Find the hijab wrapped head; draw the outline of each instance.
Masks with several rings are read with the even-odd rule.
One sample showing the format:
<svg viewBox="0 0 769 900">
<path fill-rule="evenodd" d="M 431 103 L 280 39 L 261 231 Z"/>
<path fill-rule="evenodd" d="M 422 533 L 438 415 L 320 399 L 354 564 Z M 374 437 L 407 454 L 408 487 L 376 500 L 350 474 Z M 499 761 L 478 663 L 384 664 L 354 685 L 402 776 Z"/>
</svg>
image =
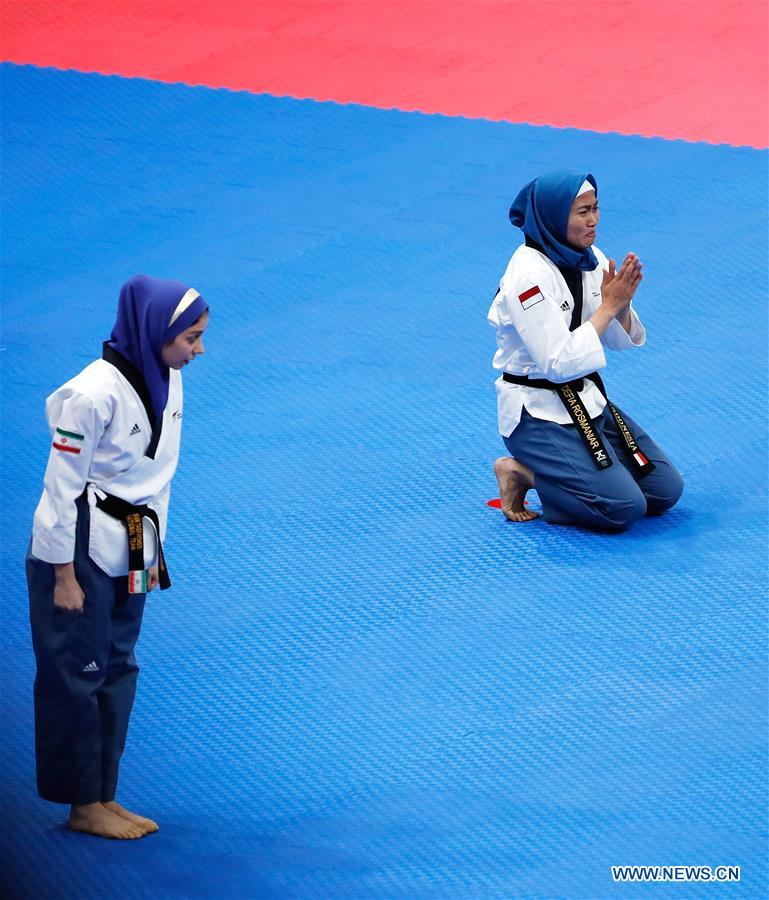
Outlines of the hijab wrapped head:
<svg viewBox="0 0 769 900">
<path fill-rule="evenodd" d="M 592 174 L 557 171 L 540 176 L 525 185 L 514 200 L 509 213 L 512 224 L 522 229 L 526 237 L 538 244 L 549 259 L 558 266 L 581 270 L 594 270 L 599 262 L 591 248 L 579 249 L 567 243 L 567 232 L 569 215 L 574 199 L 586 190 L 585 181 L 598 194 L 597 184 Z"/>
<path fill-rule="evenodd" d="M 155 418 L 153 426 L 159 424 L 167 403 L 170 375 L 169 367 L 163 362 L 161 353 L 163 345 L 173 340 L 192 325 L 208 309 L 208 305 L 195 290 L 178 281 L 154 278 L 146 275 L 136 275 L 124 284 L 120 291 L 117 318 L 108 344 L 122 356 L 130 361 L 143 377 L 149 392 Z"/>
</svg>

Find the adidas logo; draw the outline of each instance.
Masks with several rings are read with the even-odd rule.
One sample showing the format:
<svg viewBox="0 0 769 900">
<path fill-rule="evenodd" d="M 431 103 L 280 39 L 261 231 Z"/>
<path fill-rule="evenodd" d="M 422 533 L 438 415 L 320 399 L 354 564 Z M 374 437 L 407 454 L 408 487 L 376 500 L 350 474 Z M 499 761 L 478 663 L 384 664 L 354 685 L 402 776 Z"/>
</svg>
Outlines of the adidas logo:
<svg viewBox="0 0 769 900">
<path fill-rule="evenodd" d="M 139 425 L 136 422 L 131 429 L 129 436 L 132 436 L 141 432 Z"/>
<path fill-rule="evenodd" d="M 564 300 L 560 307 L 562 311 L 568 310 L 570 308 L 570 304 L 568 300 Z"/>
<path fill-rule="evenodd" d="M 81 672 L 94 672 L 99 671 L 99 667 L 94 660 L 82 668 Z"/>
</svg>

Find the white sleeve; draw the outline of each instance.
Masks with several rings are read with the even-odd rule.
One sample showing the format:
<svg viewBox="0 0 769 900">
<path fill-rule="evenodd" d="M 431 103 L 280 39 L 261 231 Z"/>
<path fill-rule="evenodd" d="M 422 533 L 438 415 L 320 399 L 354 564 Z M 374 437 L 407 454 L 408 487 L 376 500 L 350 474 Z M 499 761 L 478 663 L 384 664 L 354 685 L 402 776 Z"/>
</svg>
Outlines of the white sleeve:
<svg viewBox="0 0 769 900">
<path fill-rule="evenodd" d="M 153 500 L 149 505 L 157 512 L 160 528 L 160 539 L 164 544 L 166 540 L 171 483 L 169 482 L 163 490 Z"/>
<path fill-rule="evenodd" d="M 34 516 L 32 554 L 48 563 L 68 563 L 74 559 L 75 536 L 77 515 L 75 502 L 85 488 L 94 451 L 104 431 L 106 424 L 93 401 L 81 394 L 73 394 L 62 403 L 58 421 L 52 434 L 53 440 L 45 476 L 43 492 Z"/>
<path fill-rule="evenodd" d="M 562 383 L 578 378 L 606 366 L 606 359 L 600 339 L 593 325 L 587 322 L 570 332 L 564 320 L 551 286 L 542 279 L 535 281 L 529 274 L 523 274 L 511 281 L 504 298 L 506 313 L 532 359 L 545 378 L 557 383 Z"/>
<path fill-rule="evenodd" d="M 617 351 L 643 346 L 646 340 L 646 330 L 631 305 L 630 311 L 631 319 L 631 329 L 629 334 L 616 319 L 612 319 L 601 338 L 603 344 L 609 349 Z"/>
<path fill-rule="evenodd" d="M 646 340 L 646 332 L 639 318 L 633 309 L 631 304 L 630 310 L 631 318 L 631 329 L 629 334 L 616 319 L 612 319 L 601 337 L 601 342 L 606 348 L 617 351 L 629 349 L 635 346 L 643 346 Z M 601 303 L 601 296 L 589 299 L 585 297 L 585 302 L 583 318 L 587 318 L 594 313 Z M 594 252 L 599 262 L 599 269 L 601 273 L 609 269 L 609 261 L 603 252 L 594 246 Z"/>
</svg>

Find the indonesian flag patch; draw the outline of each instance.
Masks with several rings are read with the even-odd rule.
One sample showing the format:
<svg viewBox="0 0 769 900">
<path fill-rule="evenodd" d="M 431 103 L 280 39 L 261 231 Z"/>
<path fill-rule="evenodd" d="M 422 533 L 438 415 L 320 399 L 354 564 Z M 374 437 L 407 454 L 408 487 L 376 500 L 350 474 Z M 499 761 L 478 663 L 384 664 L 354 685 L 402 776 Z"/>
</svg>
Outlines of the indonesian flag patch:
<svg viewBox="0 0 769 900">
<path fill-rule="evenodd" d="M 536 285 L 518 296 L 523 309 L 526 310 L 545 299 L 539 288 L 539 287 Z"/>
<path fill-rule="evenodd" d="M 57 427 L 53 437 L 53 447 L 60 451 L 76 454 L 80 453 L 84 439 L 84 435 L 62 429 Z"/>
</svg>

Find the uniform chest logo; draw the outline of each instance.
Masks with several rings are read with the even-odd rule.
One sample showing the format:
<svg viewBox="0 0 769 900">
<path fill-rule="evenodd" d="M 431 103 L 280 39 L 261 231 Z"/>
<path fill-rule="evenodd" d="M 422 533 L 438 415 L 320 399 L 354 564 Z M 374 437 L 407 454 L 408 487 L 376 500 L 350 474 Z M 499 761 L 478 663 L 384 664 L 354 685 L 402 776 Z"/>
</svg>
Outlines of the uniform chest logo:
<svg viewBox="0 0 769 900">
<path fill-rule="evenodd" d="M 560 307 L 561 310 L 564 311 L 568 310 L 571 308 L 571 304 L 568 300 L 564 300 Z"/>
<path fill-rule="evenodd" d="M 518 296 L 518 298 L 524 310 L 528 309 L 545 299 L 544 298 L 539 287 L 536 285 L 523 293 Z"/>
<path fill-rule="evenodd" d="M 137 434 L 141 433 L 141 429 L 138 423 L 134 423 L 129 433 L 129 436 L 133 436 Z"/>
<path fill-rule="evenodd" d="M 175 422 L 180 421 L 182 417 L 182 411 L 183 410 L 179 409 L 172 414 L 172 420 Z"/>
</svg>

